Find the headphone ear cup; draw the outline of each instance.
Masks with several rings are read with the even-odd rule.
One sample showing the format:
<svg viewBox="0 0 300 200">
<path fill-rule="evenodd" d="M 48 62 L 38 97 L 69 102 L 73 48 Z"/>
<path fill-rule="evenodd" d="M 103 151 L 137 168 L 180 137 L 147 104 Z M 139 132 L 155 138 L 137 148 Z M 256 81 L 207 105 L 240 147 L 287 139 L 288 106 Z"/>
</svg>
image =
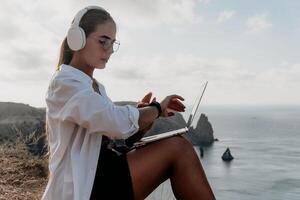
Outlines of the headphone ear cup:
<svg viewBox="0 0 300 200">
<path fill-rule="evenodd" d="M 71 27 L 68 31 L 67 38 L 67 42 L 71 50 L 76 51 L 80 50 L 80 49 L 84 48 L 85 44 L 86 44 L 86 40 L 85 33 L 83 29 L 79 27 Z"/>
</svg>

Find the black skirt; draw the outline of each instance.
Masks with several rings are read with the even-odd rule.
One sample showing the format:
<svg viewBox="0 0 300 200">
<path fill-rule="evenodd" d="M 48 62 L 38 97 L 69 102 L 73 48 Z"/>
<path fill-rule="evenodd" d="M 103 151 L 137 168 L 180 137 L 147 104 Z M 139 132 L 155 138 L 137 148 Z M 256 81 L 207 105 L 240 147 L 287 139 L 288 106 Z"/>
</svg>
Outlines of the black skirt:
<svg viewBox="0 0 300 200">
<path fill-rule="evenodd" d="M 93 187 L 91 194 L 90 200 L 96 200 L 100 199 L 107 200 L 133 200 L 134 196 L 132 182 L 129 168 L 127 160 L 126 154 L 118 155 L 114 152 L 110 150 L 104 145 L 102 145 L 100 155 L 98 161 L 97 169 L 94 182 Z"/>
</svg>

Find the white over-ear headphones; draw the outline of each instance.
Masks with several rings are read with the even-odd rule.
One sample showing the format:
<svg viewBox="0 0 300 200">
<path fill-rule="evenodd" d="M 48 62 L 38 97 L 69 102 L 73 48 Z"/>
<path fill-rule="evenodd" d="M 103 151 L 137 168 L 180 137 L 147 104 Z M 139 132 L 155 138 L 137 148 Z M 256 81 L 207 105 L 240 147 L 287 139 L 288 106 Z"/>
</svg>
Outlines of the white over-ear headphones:
<svg viewBox="0 0 300 200">
<path fill-rule="evenodd" d="M 79 11 L 75 16 L 70 28 L 69 29 L 67 35 L 67 42 L 71 50 L 76 51 L 80 50 L 80 49 L 84 48 L 84 47 L 86 43 L 86 36 L 84 31 L 79 25 L 81 19 L 88 10 L 95 9 L 101 10 L 107 12 L 102 7 L 96 6 L 89 6 Z"/>
</svg>

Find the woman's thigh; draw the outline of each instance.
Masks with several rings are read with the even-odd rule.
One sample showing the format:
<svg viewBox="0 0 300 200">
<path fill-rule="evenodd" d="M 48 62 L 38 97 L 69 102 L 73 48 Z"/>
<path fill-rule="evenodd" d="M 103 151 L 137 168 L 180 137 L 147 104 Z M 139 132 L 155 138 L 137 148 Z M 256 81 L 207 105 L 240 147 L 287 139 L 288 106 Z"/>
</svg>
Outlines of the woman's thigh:
<svg viewBox="0 0 300 200">
<path fill-rule="evenodd" d="M 186 147 L 190 149 L 191 143 L 184 138 L 180 136 L 177 136 L 155 142 L 147 145 L 134 151 L 128 153 L 127 156 L 130 171 L 132 179 L 133 187 L 136 200 L 143 199 L 147 196 L 158 186 L 164 181 L 170 177 L 172 170 L 173 164 L 180 154 L 180 152 L 184 151 Z"/>
</svg>

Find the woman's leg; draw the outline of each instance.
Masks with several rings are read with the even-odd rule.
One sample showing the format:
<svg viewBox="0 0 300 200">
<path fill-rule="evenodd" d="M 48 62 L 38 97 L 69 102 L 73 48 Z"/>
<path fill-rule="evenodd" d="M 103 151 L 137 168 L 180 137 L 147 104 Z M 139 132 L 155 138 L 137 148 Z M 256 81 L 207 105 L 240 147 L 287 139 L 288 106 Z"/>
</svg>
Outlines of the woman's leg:
<svg viewBox="0 0 300 200">
<path fill-rule="evenodd" d="M 173 191 L 177 199 L 215 199 L 206 177 L 199 159 L 191 143 L 181 136 L 177 136 L 159 141 L 145 146 L 134 151 L 128 153 L 127 156 L 132 179 L 135 198 L 137 200 L 144 199 L 158 186 L 167 179 L 170 178 Z"/>
</svg>

